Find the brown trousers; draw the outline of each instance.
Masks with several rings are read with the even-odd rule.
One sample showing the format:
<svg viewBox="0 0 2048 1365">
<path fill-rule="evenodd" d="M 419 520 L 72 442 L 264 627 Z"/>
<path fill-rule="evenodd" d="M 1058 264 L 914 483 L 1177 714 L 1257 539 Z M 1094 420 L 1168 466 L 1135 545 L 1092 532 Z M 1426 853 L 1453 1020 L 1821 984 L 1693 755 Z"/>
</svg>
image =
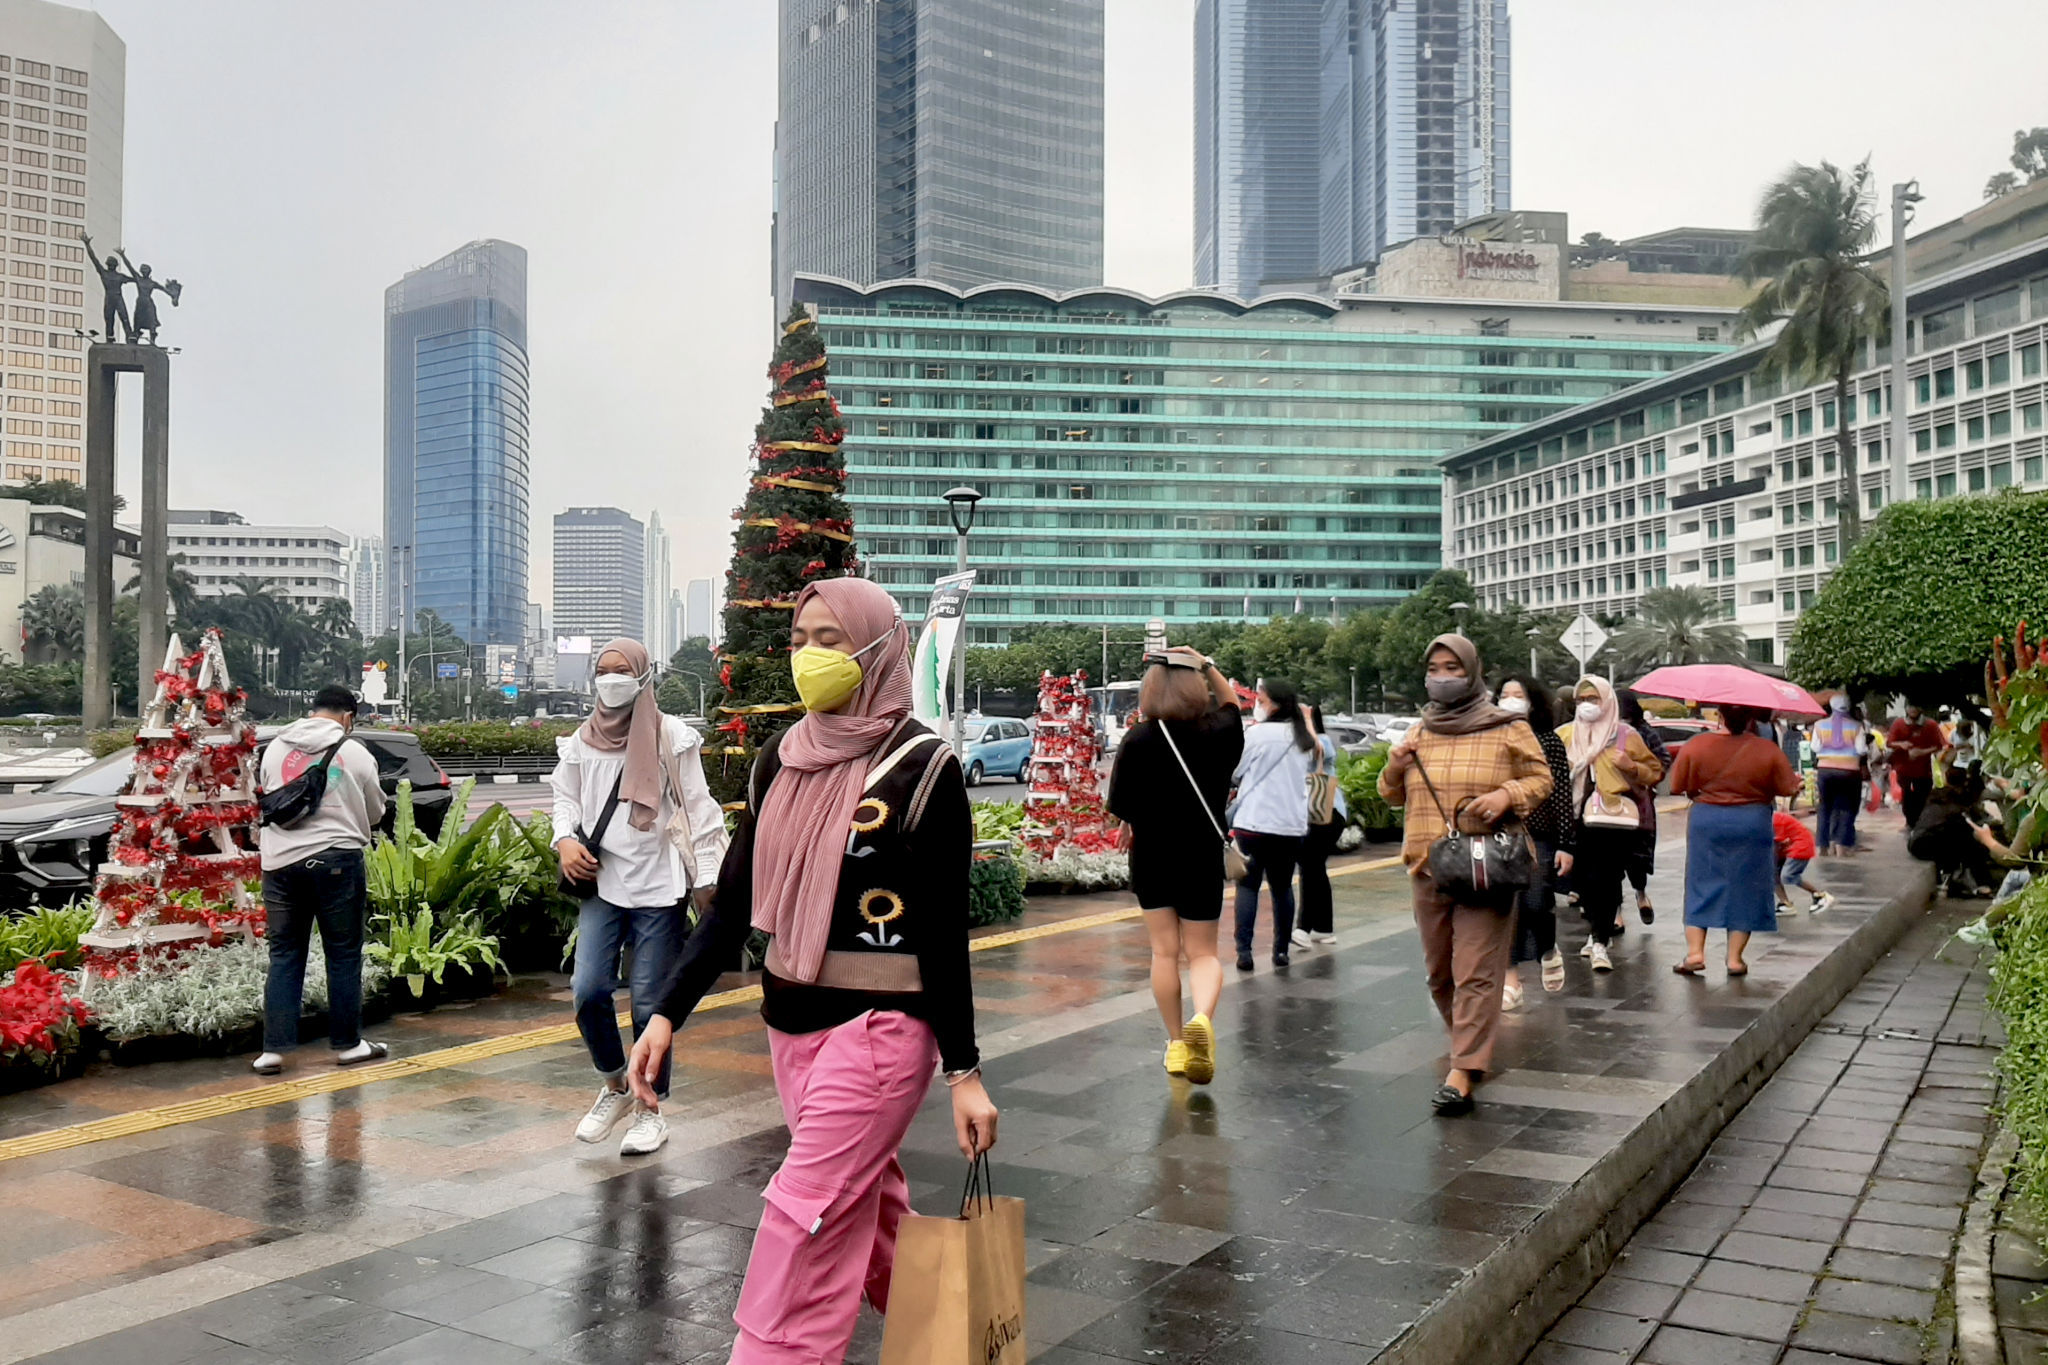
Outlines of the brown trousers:
<svg viewBox="0 0 2048 1365">
<path fill-rule="evenodd" d="M 1509 963 L 1515 916 L 1454 902 L 1424 871 L 1412 877 L 1414 913 L 1423 948 L 1429 991 L 1450 1032 L 1452 1068 L 1471 1071 L 1488 1071 L 1501 1009 L 1504 973 Z"/>
</svg>

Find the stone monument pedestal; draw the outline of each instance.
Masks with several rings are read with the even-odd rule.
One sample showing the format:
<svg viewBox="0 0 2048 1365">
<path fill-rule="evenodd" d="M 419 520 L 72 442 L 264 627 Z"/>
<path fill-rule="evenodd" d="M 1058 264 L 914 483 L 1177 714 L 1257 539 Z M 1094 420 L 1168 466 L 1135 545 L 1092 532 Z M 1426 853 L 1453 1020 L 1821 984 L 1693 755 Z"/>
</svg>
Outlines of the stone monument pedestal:
<svg viewBox="0 0 2048 1365">
<path fill-rule="evenodd" d="M 155 345 L 96 343 L 87 350 L 87 443 L 84 475 L 87 494 L 85 545 L 85 646 L 82 711 L 87 730 L 109 726 L 113 715 L 112 669 L 114 582 L 115 417 L 118 376 L 126 371 L 143 375 L 140 583 L 137 703 L 154 695 L 156 660 L 164 657 L 168 636 L 168 577 L 167 497 L 170 352 Z"/>
</svg>

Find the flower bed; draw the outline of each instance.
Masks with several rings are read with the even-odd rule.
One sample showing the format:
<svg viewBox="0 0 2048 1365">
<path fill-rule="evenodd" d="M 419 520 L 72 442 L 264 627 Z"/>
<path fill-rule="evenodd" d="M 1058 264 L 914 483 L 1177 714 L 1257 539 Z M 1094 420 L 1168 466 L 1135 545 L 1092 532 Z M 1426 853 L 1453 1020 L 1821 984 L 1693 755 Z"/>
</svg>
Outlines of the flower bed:
<svg viewBox="0 0 2048 1365">
<path fill-rule="evenodd" d="M 0 987 L 0 1094 L 69 1076 L 82 1066 L 86 1056 L 82 1044 L 90 1015 L 77 993 L 75 980 L 66 973 L 53 971 L 39 960 L 22 961 Z"/>
</svg>

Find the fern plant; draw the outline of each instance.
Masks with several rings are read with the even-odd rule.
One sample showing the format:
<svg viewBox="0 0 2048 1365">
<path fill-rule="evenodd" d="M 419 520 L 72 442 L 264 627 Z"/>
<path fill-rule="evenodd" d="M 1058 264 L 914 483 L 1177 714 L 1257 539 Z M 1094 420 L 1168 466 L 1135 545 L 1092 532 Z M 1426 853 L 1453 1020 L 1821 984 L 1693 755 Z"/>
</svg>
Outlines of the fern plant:
<svg viewBox="0 0 2048 1365">
<path fill-rule="evenodd" d="M 496 937 L 483 933 L 473 917 L 463 916 L 437 929 L 433 912 L 423 909 L 412 917 L 398 916 L 382 918 L 375 926 L 382 936 L 366 942 L 365 955 L 396 977 L 402 977 L 415 998 L 422 996 L 429 976 L 437 985 L 444 984 L 444 974 L 451 966 L 467 972 L 484 965 L 494 973 L 501 968 Z"/>
<path fill-rule="evenodd" d="M 0 919 L 0 973 L 11 971 L 25 960 L 40 959 L 53 968 L 76 968 L 80 961 L 79 938 L 91 929 L 96 916 L 90 901 L 74 901 L 61 907 L 38 907 L 18 917 Z"/>
</svg>

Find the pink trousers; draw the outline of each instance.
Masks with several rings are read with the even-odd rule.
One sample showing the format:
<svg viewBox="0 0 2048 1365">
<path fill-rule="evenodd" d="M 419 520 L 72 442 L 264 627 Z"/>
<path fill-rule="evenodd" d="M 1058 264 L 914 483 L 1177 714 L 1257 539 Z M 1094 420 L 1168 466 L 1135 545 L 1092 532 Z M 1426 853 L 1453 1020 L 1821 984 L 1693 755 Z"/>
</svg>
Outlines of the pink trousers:
<svg viewBox="0 0 2048 1365">
<path fill-rule="evenodd" d="M 870 1012 L 828 1031 L 798 1036 L 769 1030 L 774 1076 L 792 1140 L 785 1160 L 764 1191 L 765 1205 L 735 1316 L 740 1332 L 730 1359 L 733 1365 L 841 1365 L 854 1329 L 863 1292 L 879 1311 L 886 1311 L 898 1223 L 908 1210 L 907 1183 L 896 1153 L 928 1089 L 938 1058 L 933 1034 L 926 1024 L 899 1012 Z"/>
</svg>

